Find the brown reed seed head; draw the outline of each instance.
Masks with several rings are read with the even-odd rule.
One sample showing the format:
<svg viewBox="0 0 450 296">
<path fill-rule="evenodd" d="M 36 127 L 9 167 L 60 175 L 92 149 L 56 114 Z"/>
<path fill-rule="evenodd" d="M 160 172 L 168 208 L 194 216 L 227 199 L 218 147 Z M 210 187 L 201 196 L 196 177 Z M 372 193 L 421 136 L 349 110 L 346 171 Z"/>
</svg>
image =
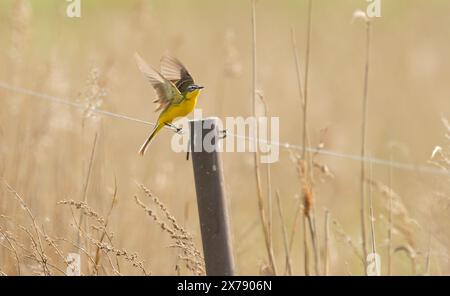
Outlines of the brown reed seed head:
<svg viewBox="0 0 450 296">
<path fill-rule="evenodd" d="M 313 193 L 310 187 L 306 184 L 304 184 L 302 188 L 304 199 L 304 208 L 303 206 L 304 214 L 307 218 L 308 217 L 310 216 L 312 207 L 314 202 Z"/>
</svg>

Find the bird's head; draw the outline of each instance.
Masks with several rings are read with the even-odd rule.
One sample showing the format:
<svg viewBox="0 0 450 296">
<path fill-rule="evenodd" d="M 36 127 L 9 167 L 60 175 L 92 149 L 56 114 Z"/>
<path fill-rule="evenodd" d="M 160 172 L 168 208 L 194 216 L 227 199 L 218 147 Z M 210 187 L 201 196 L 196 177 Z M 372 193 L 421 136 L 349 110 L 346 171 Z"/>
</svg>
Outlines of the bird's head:
<svg viewBox="0 0 450 296">
<path fill-rule="evenodd" d="M 186 97 L 188 98 L 192 98 L 198 96 L 200 90 L 204 88 L 205 87 L 194 84 L 192 84 L 188 86 L 186 90 Z"/>
</svg>

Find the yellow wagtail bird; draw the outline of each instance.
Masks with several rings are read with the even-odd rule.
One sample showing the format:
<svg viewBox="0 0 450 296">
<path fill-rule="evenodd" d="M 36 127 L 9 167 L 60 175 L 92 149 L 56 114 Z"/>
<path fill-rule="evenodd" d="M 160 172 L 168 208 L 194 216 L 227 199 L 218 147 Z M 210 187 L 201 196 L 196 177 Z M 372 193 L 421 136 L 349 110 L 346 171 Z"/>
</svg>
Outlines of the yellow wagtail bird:
<svg viewBox="0 0 450 296">
<path fill-rule="evenodd" d="M 195 107 L 200 91 L 203 87 L 195 84 L 192 77 L 189 73 L 184 65 L 176 58 L 165 56 L 161 59 L 161 73 L 150 67 L 136 52 L 135 56 L 137 64 L 140 70 L 149 81 L 157 93 L 157 98 L 153 101 L 159 104 L 155 112 L 162 110 L 159 116 L 156 124 L 152 132 L 141 147 L 138 154 L 144 155 L 148 146 L 157 133 L 165 126 L 169 126 L 176 129 L 177 134 L 182 129 L 175 127 L 172 123 L 176 118 L 185 116 L 192 112 Z"/>
</svg>

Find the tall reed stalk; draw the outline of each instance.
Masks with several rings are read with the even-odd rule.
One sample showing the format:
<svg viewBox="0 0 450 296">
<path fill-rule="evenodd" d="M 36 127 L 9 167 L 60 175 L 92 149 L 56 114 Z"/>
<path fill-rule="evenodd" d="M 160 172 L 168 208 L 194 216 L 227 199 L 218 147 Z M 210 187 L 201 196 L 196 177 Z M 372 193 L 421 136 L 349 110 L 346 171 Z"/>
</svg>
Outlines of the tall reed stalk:
<svg viewBox="0 0 450 296">
<path fill-rule="evenodd" d="M 305 56 L 305 68 L 304 87 L 302 88 L 299 60 L 294 30 L 292 28 L 292 42 L 296 67 L 297 81 L 300 98 L 302 105 L 303 126 L 302 131 L 302 167 L 303 177 L 302 193 L 304 204 L 304 211 L 305 219 L 308 224 L 308 228 L 311 235 L 314 255 L 315 271 L 316 275 L 320 275 L 320 257 L 319 246 L 315 222 L 314 207 L 313 183 L 312 168 L 313 168 L 311 156 L 306 152 L 310 142 L 307 125 L 308 123 L 308 90 L 309 78 L 310 58 L 312 23 L 312 0 L 309 0 L 308 4 L 307 21 L 307 34 Z M 309 274 L 308 260 L 309 262 L 308 253 L 307 233 L 303 235 L 304 241 L 304 252 L 305 274 Z M 307 228 L 304 224 L 305 232 Z"/>
<path fill-rule="evenodd" d="M 368 89 L 369 85 L 370 58 L 371 38 L 371 23 L 369 18 L 365 15 L 366 32 L 365 55 L 364 83 L 364 87 L 362 103 L 362 115 L 361 138 L 362 139 L 361 146 L 361 159 L 366 159 L 367 143 L 368 119 L 369 103 Z M 360 202 L 361 206 L 360 210 L 361 220 L 361 227 L 362 245 L 364 260 L 364 264 L 365 274 L 367 274 L 367 256 L 368 252 L 367 247 L 367 237 L 366 232 L 367 228 L 366 223 L 367 219 L 366 208 L 366 195 L 367 191 L 366 184 L 366 162 L 361 161 L 360 186 Z"/>
<path fill-rule="evenodd" d="M 323 273 L 325 276 L 329 274 L 329 218 L 330 214 L 329 210 L 326 209 L 325 212 L 325 221 L 324 226 L 325 228 L 324 233 L 325 231 L 324 248 L 324 268 Z"/>
<path fill-rule="evenodd" d="M 387 261 L 388 265 L 387 269 L 387 275 L 390 276 L 392 275 L 392 251 L 393 253 L 392 242 L 393 214 L 393 194 L 389 194 L 388 223 L 388 248 Z M 389 187 L 392 192 L 393 185 L 392 172 L 392 165 L 389 168 Z M 393 154 L 392 149 L 391 147 L 390 156 L 390 163 L 391 165 L 393 161 Z"/>
<path fill-rule="evenodd" d="M 261 182 L 261 174 L 260 170 L 258 146 L 257 137 L 257 131 L 258 130 L 254 129 L 254 138 L 255 144 L 254 160 L 255 174 L 257 189 L 258 206 L 265 242 L 266 248 L 268 255 L 269 260 L 269 264 L 274 275 L 276 275 L 277 271 L 274 254 L 271 242 L 269 225 L 267 219 L 265 211 L 264 206 L 263 192 Z M 252 0 L 252 15 L 251 19 L 252 27 L 252 88 L 253 114 L 256 119 L 257 116 L 257 69 L 256 52 L 257 48 L 256 35 L 256 0 Z"/>
<path fill-rule="evenodd" d="M 373 204 L 373 195 L 372 186 L 370 186 L 369 189 L 369 204 L 370 224 L 371 235 L 372 249 L 372 254 L 375 256 L 377 255 L 376 247 L 375 228 L 375 220 Z M 378 258 L 374 256 L 375 270 L 377 271 L 377 275 L 379 275 L 378 272 L 378 267 L 379 261 L 378 263 Z M 373 178 L 372 176 L 373 172 L 372 167 L 372 163 L 370 166 L 369 177 L 371 181 Z"/>
</svg>

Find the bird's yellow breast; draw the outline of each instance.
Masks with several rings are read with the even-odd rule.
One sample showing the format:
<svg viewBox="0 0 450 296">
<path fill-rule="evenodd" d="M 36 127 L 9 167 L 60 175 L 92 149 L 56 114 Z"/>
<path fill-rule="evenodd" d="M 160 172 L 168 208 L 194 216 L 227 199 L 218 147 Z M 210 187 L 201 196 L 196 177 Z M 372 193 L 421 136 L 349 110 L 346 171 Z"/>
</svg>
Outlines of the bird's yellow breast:
<svg viewBox="0 0 450 296">
<path fill-rule="evenodd" d="M 186 95 L 184 100 L 178 104 L 174 104 L 170 105 L 167 109 L 162 112 L 160 116 L 158 121 L 161 122 L 170 123 L 178 117 L 183 117 L 187 115 L 193 111 L 196 105 L 199 94 L 199 90 L 194 90 L 196 91 L 191 92 Z"/>
</svg>

